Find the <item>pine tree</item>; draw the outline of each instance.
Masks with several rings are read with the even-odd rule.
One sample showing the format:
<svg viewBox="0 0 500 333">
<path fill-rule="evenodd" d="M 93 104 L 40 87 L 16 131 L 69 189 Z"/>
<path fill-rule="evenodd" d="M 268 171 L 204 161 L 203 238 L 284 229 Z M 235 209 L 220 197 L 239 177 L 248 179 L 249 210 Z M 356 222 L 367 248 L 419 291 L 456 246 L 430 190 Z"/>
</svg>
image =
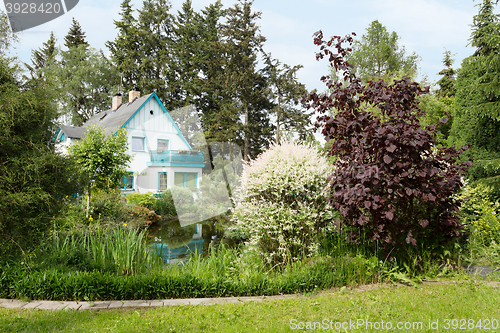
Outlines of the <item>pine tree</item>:
<svg viewBox="0 0 500 333">
<path fill-rule="evenodd" d="M 72 25 L 68 33 L 64 38 L 65 43 L 64 45 L 69 49 L 74 47 L 78 47 L 80 45 L 85 45 L 85 48 L 89 46 L 88 42 L 85 39 L 85 34 L 82 30 L 81 26 L 78 21 L 73 18 L 72 21 Z"/>
</svg>

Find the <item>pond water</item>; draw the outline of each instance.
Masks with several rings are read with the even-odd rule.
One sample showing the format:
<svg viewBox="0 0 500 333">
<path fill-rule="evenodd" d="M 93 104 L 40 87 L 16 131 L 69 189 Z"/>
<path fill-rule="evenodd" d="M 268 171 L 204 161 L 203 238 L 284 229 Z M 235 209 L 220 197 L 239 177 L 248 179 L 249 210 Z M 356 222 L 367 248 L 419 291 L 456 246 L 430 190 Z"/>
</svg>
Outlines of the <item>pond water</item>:
<svg viewBox="0 0 500 333">
<path fill-rule="evenodd" d="M 220 242 L 224 233 L 215 227 L 215 224 L 209 223 L 198 223 L 185 226 L 181 226 L 178 219 L 164 219 L 159 222 L 154 224 L 149 227 L 148 243 L 160 253 L 165 263 L 172 264 L 187 261 L 193 252 L 206 254 L 212 242 L 216 247 Z"/>
</svg>

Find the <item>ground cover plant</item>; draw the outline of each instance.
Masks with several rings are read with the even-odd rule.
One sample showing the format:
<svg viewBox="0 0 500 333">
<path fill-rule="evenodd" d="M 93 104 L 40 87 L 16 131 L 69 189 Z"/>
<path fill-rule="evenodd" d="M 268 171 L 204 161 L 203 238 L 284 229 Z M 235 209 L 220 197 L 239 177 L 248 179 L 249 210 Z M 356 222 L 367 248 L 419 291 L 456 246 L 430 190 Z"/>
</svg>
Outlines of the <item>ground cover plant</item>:
<svg viewBox="0 0 500 333">
<path fill-rule="evenodd" d="M 330 92 L 326 94 L 310 93 L 307 100 L 309 106 L 322 114 L 315 128 L 321 128 L 326 140 L 334 139 L 330 154 L 336 157 L 333 174 L 329 178 L 329 202 L 342 213 L 342 223 L 357 228 L 364 227 L 368 241 L 380 244 L 385 250 L 385 256 L 398 256 L 405 260 L 411 259 L 407 256 L 407 245 L 411 244 L 416 249 L 423 244 L 430 247 L 442 246 L 452 239 L 458 237 L 463 228 L 456 213 L 460 204 L 453 198 L 462 186 L 461 179 L 471 162 L 457 163 L 457 159 L 466 147 L 457 150 L 453 147 L 443 147 L 436 145 L 434 132 L 437 125 L 422 128 L 419 122 L 420 111 L 418 97 L 429 91 L 406 78 L 388 84 L 382 80 L 370 81 L 363 85 L 345 58 L 349 53 L 353 38 L 349 35 L 344 38 L 336 37 L 324 41 L 322 31 L 316 33 L 314 41 L 321 49 L 316 58 L 327 57 L 331 64 L 340 74 L 344 81 L 335 81 L 326 76 L 322 78 Z M 355 242 L 360 241 L 353 232 L 349 239 Z M 377 108 L 378 112 L 370 112 L 370 108 Z M 333 109 L 333 114 L 327 115 Z"/>
</svg>

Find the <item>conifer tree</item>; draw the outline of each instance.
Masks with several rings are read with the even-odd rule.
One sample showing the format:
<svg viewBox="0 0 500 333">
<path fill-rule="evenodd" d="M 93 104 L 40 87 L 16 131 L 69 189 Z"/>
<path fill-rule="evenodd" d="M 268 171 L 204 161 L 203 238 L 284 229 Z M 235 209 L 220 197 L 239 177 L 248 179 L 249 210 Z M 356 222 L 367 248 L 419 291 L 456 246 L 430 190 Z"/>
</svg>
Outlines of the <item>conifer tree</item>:
<svg viewBox="0 0 500 333">
<path fill-rule="evenodd" d="M 399 44 L 400 37 L 394 31 L 390 33 L 385 26 L 381 24 L 378 20 L 374 20 L 368 27 L 360 40 L 356 40 L 352 48 L 353 52 L 348 57 L 348 62 L 353 65 L 359 78 L 364 82 L 381 78 L 387 80 L 392 81 L 392 79 L 404 76 L 414 77 L 416 75 L 419 56 L 415 53 L 407 54 L 405 47 Z"/>
<path fill-rule="evenodd" d="M 450 97 L 455 96 L 455 83 L 456 79 L 455 77 L 456 71 L 452 67 L 454 60 L 452 57 L 453 56 L 449 50 L 445 50 L 443 59 L 442 63 L 446 67 L 437 74 L 443 76 L 437 83 L 440 88 L 437 94 L 441 97 Z"/>
<path fill-rule="evenodd" d="M 32 65 L 26 65 L 31 74 L 32 78 L 38 77 L 44 74 L 40 72 L 44 69 L 54 61 L 55 61 L 56 51 L 56 40 L 55 36 L 52 31 L 51 34 L 47 42 L 44 42 L 42 47 L 37 50 L 33 50 L 31 59 Z"/>
<path fill-rule="evenodd" d="M 106 42 L 106 45 L 109 49 L 111 53 L 111 59 L 118 69 L 119 72 L 122 77 L 121 81 L 123 90 L 128 91 L 134 89 L 138 84 L 139 76 L 140 76 L 138 67 L 139 51 L 139 35 L 137 25 L 137 21 L 132 14 L 132 5 L 130 0 L 124 0 L 121 4 L 121 20 L 113 22 L 118 29 L 118 35 L 115 40 Z"/>
<path fill-rule="evenodd" d="M 253 1 L 239 0 L 235 5 L 227 10 L 226 22 L 221 28 L 227 59 L 225 76 L 232 91 L 234 104 L 228 106 L 234 114 L 241 115 L 244 123 L 241 125 L 240 138 L 243 142 L 243 156 L 247 162 L 250 157 L 250 147 L 252 147 L 252 158 L 266 146 L 265 137 L 269 138 L 272 134 L 272 130 L 266 110 L 269 106 L 269 102 L 265 98 L 266 81 L 257 69 L 257 55 L 262 52 L 262 48 L 266 38 L 261 35 L 256 21 L 261 18 L 261 12 L 252 12 Z"/>
<path fill-rule="evenodd" d="M 85 45 L 85 47 L 88 47 L 89 45 L 85 38 L 85 34 L 83 31 L 79 22 L 73 18 L 72 21 L 72 25 L 68 33 L 64 38 L 65 43 L 64 45 L 69 49 L 74 47 L 78 47 L 80 45 Z"/>
<path fill-rule="evenodd" d="M 276 142 L 279 142 L 281 136 L 280 127 L 292 129 L 299 134 L 300 139 L 304 141 L 308 133 L 307 125 L 310 125 L 309 114 L 306 113 L 301 101 L 302 97 L 307 93 L 305 86 L 299 82 L 296 77 L 296 72 L 304 66 L 298 65 L 291 67 L 289 65 L 281 63 L 278 59 L 272 59 L 270 54 L 266 56 L 266 66 L 265 71 L 269 86 L 268 91 L 270 99 L 274 102 L 274 107 L 270 111 L 276 115 Z"/>
<path fill-rule="evenodd" d="M 137 79 L 136 77 L 138 87 L 145 93 L 150 93 L 155 91 L 166 107 L 171 110 L 172 102 L 176 97 L 173 93 L 173 88 L 171 84 L 175 81 L 175 77 L 171 63 L 172 53 L 173 53 L 171 44 L 172 34 L 172 24 L 173 18 L 169 11 L 171 7 L 170 3 L 166 0 L 144 0 L 142 9 L 138 11 L 139 15 L 137 22 L 137 55 L 136 62 L 138 66 Z"/>
<path fill-rule="evenodd" d="M 472 158 L 474 165 L 469 171 L 469 176 L 474 180 L 496 176 L 500 173 L 500 87 L 497 82 L 500 75 L 500 22 L 498 16 L 493 13 L 494 6 L 499 1 L 495 0 L 484 0 L 478 5 L 479 13 L 474 17 L 470 41 L 470 45 L 476 48 L 475 53 L 471 56 L 464 59 L 456 81 L 455 116 L 450 135 L 449 143 L 455 145 L 471 144 L 471 148 L 467 152 L 467 157 Z"/>
</svg>

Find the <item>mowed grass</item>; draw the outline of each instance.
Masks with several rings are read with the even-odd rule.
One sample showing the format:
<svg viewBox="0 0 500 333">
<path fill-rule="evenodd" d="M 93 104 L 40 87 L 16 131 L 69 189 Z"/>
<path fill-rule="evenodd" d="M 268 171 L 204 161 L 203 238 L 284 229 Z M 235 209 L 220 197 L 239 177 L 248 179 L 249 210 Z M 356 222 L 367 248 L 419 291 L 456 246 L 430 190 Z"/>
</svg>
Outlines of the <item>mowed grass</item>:
<svg viewBox="0 0 500 333">
<path fill-rule="evenodd" d="M 236 304 L 191 306 L 179 306 L 145 309 L 119 309 L 95 311 L 48 311 L 42 310 L 0 309 L 0 332 L 278 332 L 301 331 L 298 323 L 328 322 L 332 321 L 332 331 L 351 332 L 379 332 L 384 330 L 360 326 L 356 329 L 335 330 L 335 322 L 345 322 L 361 320 L 368 322 L 392 322 L 393 331 L 418 332 L 432 332 L 453 331 L 445 328 L 446 319 L 461 319 L 474 320 L 474 328 L 466 327 L 468 332 L 484 332 L 485 330 L 475 326 L 480 319 L 485 323 L 485 319 L 495 319 L 500 322 L 500 289 L 480 283 L 468 281 L 461 281 L 456 283 L 442 284 L 427 284 L 416 287 L 395 287 L 389 285 L 363 292 L 346 290 L 323 292 L 318 294 L 301 296 L 291 299 Z M 396 326 L 398 322 L 422 322 L 422 329 L 398 330 Z M 429 329 L 429 321 L 436 322 L 440 323 L 438 329 Z M 500 331 L 490 324 L 489 332 Z M 317 330 L 324 331 L 325 325 L 322 330 L 316 325 Z M 471 325 L 470 321 L 465 325 Z"/>
</svg>

